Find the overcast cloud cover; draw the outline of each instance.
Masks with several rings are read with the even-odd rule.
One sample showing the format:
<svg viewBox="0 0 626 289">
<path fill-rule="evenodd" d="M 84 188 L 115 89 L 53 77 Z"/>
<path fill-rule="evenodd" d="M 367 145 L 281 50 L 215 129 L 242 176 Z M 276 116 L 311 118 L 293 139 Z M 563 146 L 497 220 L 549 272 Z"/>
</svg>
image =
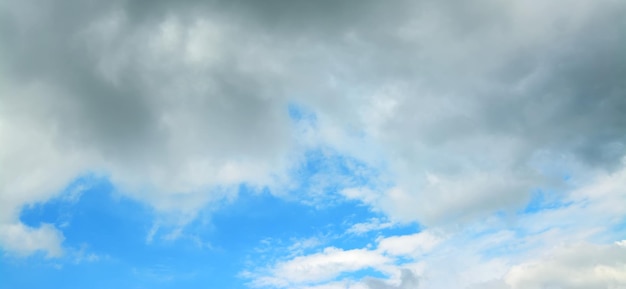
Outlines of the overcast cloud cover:
<svg viewBox="0 0 626 289">
<path fill-rule="evenodd" d="M 138 234 L 142 248 L 165 247 L 174 252 L 191 241 L 207 257 L 187 274 L 178 273 L 176 266 L 129 270 L 129 278 L 153 278 L 152 288 L 213 288 L 215 280 L 233 280 L 231 288 L 626 288 L 626 32 L 626 1 L 620 0 L 325 1 L 218 1 L 73 1 L 8 0 L 0 2 L 0 241 L 2 272 L 19 276 L 0 283 L 0 289 L 24 285 L 34 267 L 68 277 L 73 267 L 132 263 L 146 256 L 97 245 L 101 231 L 87 227 L 79 234 L 69 230 L 86 211 L 116 212 L 114 223 Z M 88 196 L 103 193 L 118 202 L 112 208 L 88 204 Z M 61 203 L 58 215 L 28 218 L 28 212 Z M 45 283 L 38 288 L 79 288 L 70 280 Z M 227 259 L 233 271 L 227 274 L 204 269 L 222 266 Z M 244 205 L 260 198 L 271 200 L 258 206 Z M 218 243 L 243 245 L 233 252 Z M 262 238 L 245 232 L 260 227 Z M 110 277 L 93 273 L 93 283 Z M 309 219 L 322 229 L 309 231 Z M 278 221 L 259 221 L 274 213 Z M 232 221 L 217 225 L 222 214 Z M 284 202 L 284 211 L 271 207 Z"/>
</svg>

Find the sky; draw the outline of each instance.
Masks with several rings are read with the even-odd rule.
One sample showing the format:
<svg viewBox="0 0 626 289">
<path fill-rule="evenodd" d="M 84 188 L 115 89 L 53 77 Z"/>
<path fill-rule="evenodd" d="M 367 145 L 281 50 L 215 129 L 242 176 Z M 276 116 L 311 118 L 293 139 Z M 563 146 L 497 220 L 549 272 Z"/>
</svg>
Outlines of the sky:
<svg viewBox="0 0 626 289">
<path fill-rule="evenodd" d="M 59 1 L 4 0 L 0 2 L 0 289 L 21 288 L 443 289 L 626 288 L 626 32 L 626 2 L 622 0 L 468 0 L 369 0 L 307 1 L 303 0 Z"/>
</svg>

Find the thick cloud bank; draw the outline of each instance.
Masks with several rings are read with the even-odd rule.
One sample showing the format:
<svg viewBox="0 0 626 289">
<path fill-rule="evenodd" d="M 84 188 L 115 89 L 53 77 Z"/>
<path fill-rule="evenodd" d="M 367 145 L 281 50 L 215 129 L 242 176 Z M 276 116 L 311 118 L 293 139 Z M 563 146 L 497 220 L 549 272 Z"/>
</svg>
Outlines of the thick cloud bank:
<svg viewBox="0 0 626 289">
<path fill-rule="evenodd" d="M 22 206 L 47 200 L 64 189 L 72 180 L 87 173 L 107 176 L 120 192 L 152 205 L 157 211 L 176 214 L 183 224 L 211 202 L 235 198 L 240 183 L 282 194 L 292 184 L 289 171 L 300 163 L 307 148 L 326 147 L 376 167 L 378 179 L 339 192 L 346 198 L 360 200 L 396 220 L 417 221 L 430 226 L 453 226 L 498 212 L 516 212 L 530 202 L 532 190 L 542 189 L 563 193 L 621 170 L 626 150 L 626 3 L 617 0 L 583 1 L 379 1 L 63 1 L 4 1 L 0 6 L 1 65 L 0 70 L 0 221 L 0 245 L 24 253 L 40 250 L 58 256 L 63 235 L 50 225 L 31 229 L 18 221 Z M 293 104 L 312 111 L 316 123 L 303 130 L 288 113 Z M 414 279 L 407 274 L 397 287 L 371 281 L 372 288 L 404 288 Z"/>
</svg>

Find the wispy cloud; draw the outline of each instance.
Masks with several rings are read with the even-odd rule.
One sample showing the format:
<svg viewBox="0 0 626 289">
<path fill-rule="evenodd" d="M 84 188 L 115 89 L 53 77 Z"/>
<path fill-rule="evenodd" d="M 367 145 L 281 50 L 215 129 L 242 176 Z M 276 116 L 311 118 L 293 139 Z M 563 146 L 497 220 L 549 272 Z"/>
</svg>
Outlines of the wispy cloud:
<svg viewBox="0 0 626 289">
<path fill-rule="evenodd" d="M 383 221 L 379 218 L 373 218 L 365 222 L 361 223 L 357 223 L 351 226 L 345 233 L 351 234 L 355 234 L 360 235 L 371 231 L 375 231 L 392 227 L 397 224 L 390 221 Z"/>
</svg>

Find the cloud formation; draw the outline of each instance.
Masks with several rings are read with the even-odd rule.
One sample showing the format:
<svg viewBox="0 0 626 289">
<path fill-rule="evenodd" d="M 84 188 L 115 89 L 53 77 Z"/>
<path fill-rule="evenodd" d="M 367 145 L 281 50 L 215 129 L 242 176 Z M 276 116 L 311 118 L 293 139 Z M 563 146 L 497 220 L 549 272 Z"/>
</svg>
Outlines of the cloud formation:
<svg viewBox="0 0 626 289">
<path fill-rule="evenodd" d="M 0 3 L 0 34 L 4 59 L 0 73 L 0 226 L 8 229 L 0 237 L 3 248 L 27 254 L 41 249 L 51 256 L 59 256 L 63 235 L 53 227 L 30 228 L 21 223 L 19 213 L 25 205 L 46 201 L 61 192 L 73 179 L 90 172 L 108 177 L 119 192 L 152 205 L 158 212 L 175 215 L 177 225 L 191 221 L 201 209 L 221 201 L 235 199 L 240 184 L 282 195 L 294 184 L 289 171 L 301 164 L 307 149 L 326 147 L 375 167 L 367 183 L 350 187 L 337 194 L 364 203 L 398 221 L 418 222 L 431 227 L 459 228 L 497 212 L 513 216 L 531 200 L 533 189 L 552 191 L 564 199 L 593 200 L 593 206 L 572 206 L 569 211 L 597 213 L 614 225 L 625 215 L 620 182 L 602 193 L 581 193 L 577 188 L 605 180 L 622 180 L 626 145 L 626 34 L 626 4 L 612 0 L 502 2 L 494 0 L 459 1 L 399 1 L 389 4 L 378 1 L 176 1 L 111 1 L 104 3 L 67 0 L 45 3 L 25 0 Z M 317 121 L 303 133 L 289 116 L 289 106 L 295 104 L 311 110 Z M 433 239 L 396 239 L 424 244 L 414 252 L 392 246 L 385 250 L 390 254 L 412 253 L 432 249 Z M 567 209 L 542 212 L 519 221 L 532 232 L 532 218 L 570 216 Z M 587 239 L 590 226 L 584 222 L 580 227 L 565 223 L 551 225 Z M 360 268 L 339 262 L 331 271 Z M 335 275 L 322 266 L 318 274 L 327 278 Z M 371 264 L 386 263 L 374 256 Z M 369 287 L 385 286 L 373 280 Z M 335 251 L 317 256 L 322 260 Z"/>
<path fill-rule="evenodd" d="M 617 245 L 603 246 L 580 245 L 566 248 L 560 248 L 550 256 L 534 262 L 521 264 L 513 267 L 506 277 L 506 282 L 512 289 L 523 288 L 544 288 L 548 287 L 567 288 L 619 288 L 626 285 L 626 248 Z"/>
<path fill-rule="evenodd" d="M 58 257 L 64 254 L 61 245 L 64 238 L 60 232 L 50 224 L 44 224 L 37 228 L 31 228 L 20 223 L 15 224 L 4 224 L 0 225 L 0 245 L 4 249 L 22 256 L 27 256 L 37 251 L 41 251 L 45 252 L 47 258 Z"/>
<path fill-rule="evenodd" d="M 299 288 L 490 288 L 504 289 L 557 287 L 555 288 L 620 288 L 626 285 L 626 274 L 623 254 L 626 254 L 626 248 L 622 229 L 624 217 L 622 205 L 626 199 L 626 191 L 623 187 L 626 170 L 623 169 L 608 176 L 604 176 L 570 193 L 569 197 L 540 210 L 518 213 L 513 219 L 495 215 L 478 222 L 465 223 L 463 227 L 455 229 L 429 229 L 413 234 L 387 234 L 361 248 L 342 250 L 336 248 L 310 253 L 297 252 L 295 256 L 277 260 L 267 268 L 260 265 L 253 267 L 245 277 L 250 278 L 254 286 L 262 288 L 280 287 Z M 355 263 L 343 255 L 347 252 L 365 252 L 385 258 L 385 262 L 360 264 L 362 266 L 333 266 L 337 264 Z M 308 279 L 291 278 L 289 272 L 299 269 L 309 272 L 311 266 L 326 268 L 334 274 L 320 275 L 308 275 Z M 348 273 L 368 268 L 385 278 L 353 278 Z M 262 282 L 262 280 L 274 280 L 274 282 Z M 329 258 L 318 258 L 322 255 Z"/>
<path fill-rule="evenodd" d="M 288 288 L 298 284 L 317 283 L 330 280 L 345 272 L 353 272 L 369 268 L 375 268 L 388 264 L 391 260 L 384 256 L 376 252 L 364 249 L 346 250 L 342 250 L 337 248 L 329 247 L 324 249 L 321 253 L 304 256 L 299 256 L 285 262 L 278 264 L 270 270 L 273 276 L 260 277 L 254 281 L 254 286 L 265 287 L 273 287 Z"/>
</svg>

